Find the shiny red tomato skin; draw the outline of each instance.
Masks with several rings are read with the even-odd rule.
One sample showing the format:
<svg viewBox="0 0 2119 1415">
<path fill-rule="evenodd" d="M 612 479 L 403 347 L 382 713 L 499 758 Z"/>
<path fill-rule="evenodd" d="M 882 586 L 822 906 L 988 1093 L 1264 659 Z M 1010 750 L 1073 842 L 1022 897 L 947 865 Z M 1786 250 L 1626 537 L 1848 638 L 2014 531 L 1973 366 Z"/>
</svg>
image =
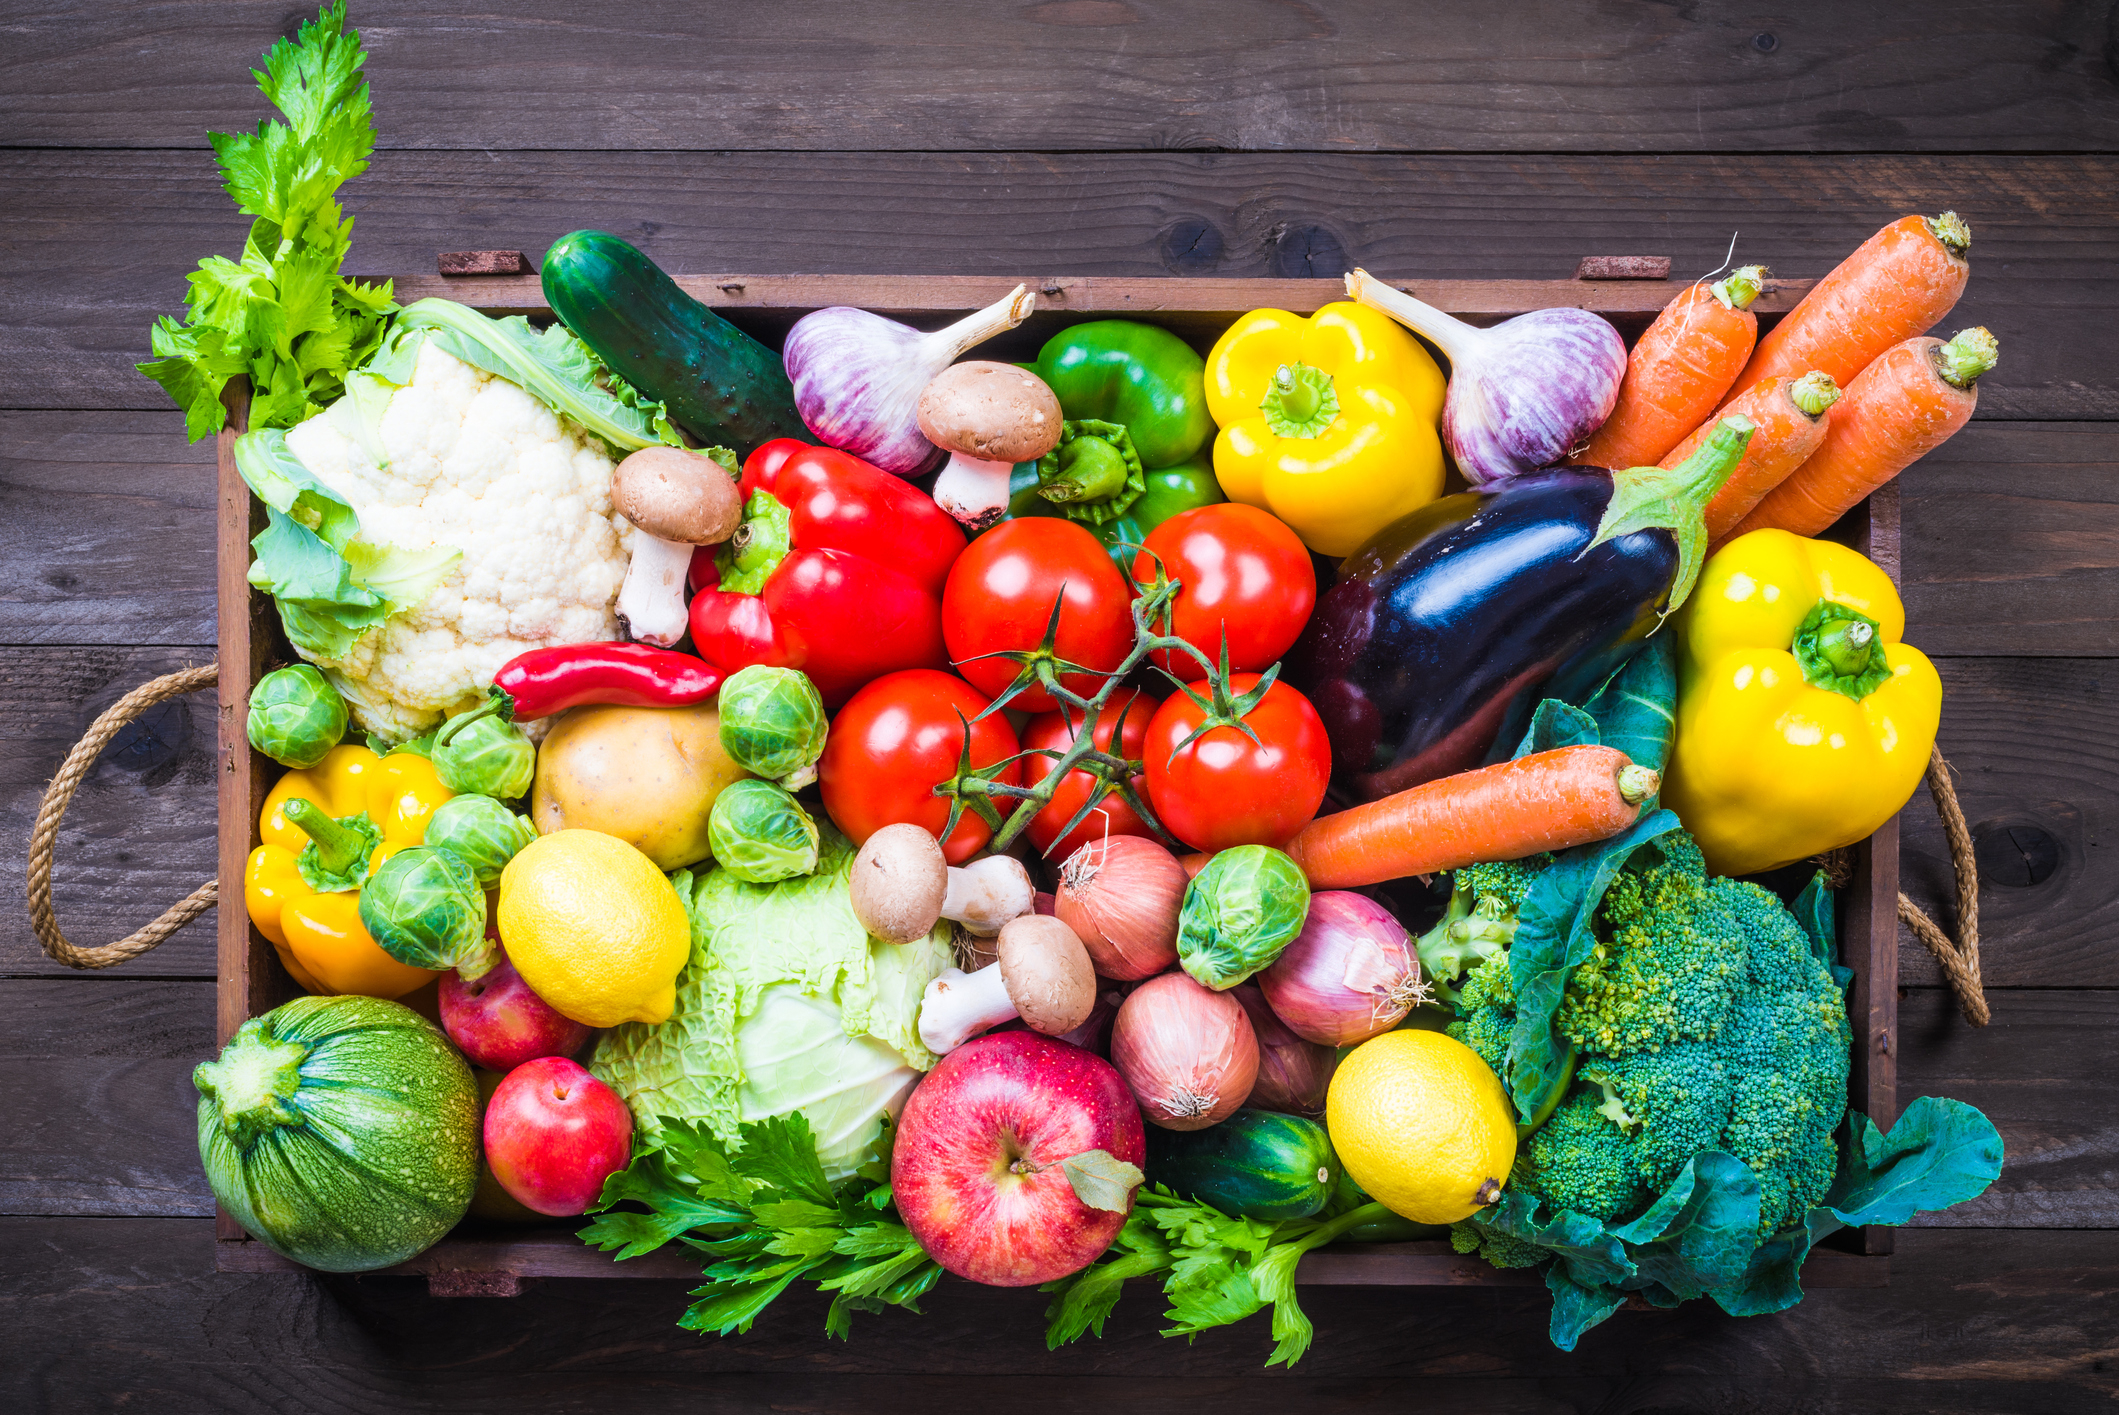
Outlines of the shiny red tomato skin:
<svg viewBox="0 0 2119 1415">
<path fill-rule="evenodd" d="M 910 822 L 940 838 L 951 806 L 949 798 L 933 795 L 933 786 L 955 775 L 964 740 L 957 713 L 968 723 L 987 707 L 990 700 L 953 674 L 916 668 L 880 677 L 854 695 L 831 722 L 818 775 L 825 807 L 832 820 L 858 846 L 883 825 Z M 989 766 L 1017 753 L 1018 738 L 1004 715 L 997 713 L 971 725 L 971 757 L 974 767 Z M 967 808 L 942 846 L 949 863 L 960 864 L 985 846 L 993 832 L 977 814 Z M 1021 784 L 1019 762 L 996 778 L 1009 784 Z"/>
<path fill-rule="evenodd" d="M 1044 636 L 1056 596 L 1066 595 L 1054 649 L 1062 659 L 1104 672 L 1117 668 L 1133 645 L 1129 587 L 1095 536 L 1071 521 L 1047 516 L 1005 521 L 976 537 L 952 566 L 942 596 L 942 623 L 950 657 L 966 679 L 991 697 L 1000 694 L 1015 677 L 1019 666 L 1007 658 L 981 658 L 988 653 L 1034 649 Z M 1009 706 L 1035 714 L 1058 706 L 1042 689 L 1034 688 L 1011 700 Z M 1084 674 L 1063 679 L 1069 689 L 1086 698 L 1094 695 L 1104 680 Z"/>
<path fill-rule="evenodd" d="M 1074 771 L 1060 783 L 1051 802 L 1032 819 L 1027 831 L 1034 846 L 1048 859 L 1062 862 L 1083 844 L 1110 834 L 1156 838 L 1152 829 L 1116 794 L 1107 796 L 1082 824 L 1062 838 L 1059 833 L 1076 814 L 1091 792 L 1095 781 L 1087 772 Z M 1094 736 L 1098 750 L 1110 751 L 1122 708 L 1125 713 L 1118 755 L 1140 760 L 1152 715 L 1158 706 L 1155 699 L 1136 690 L 1119 690 L 1103 710 Z M 1047 749 L 1065 751 L 1078 737 L 1080 717 L 1074 713 L 1072 726 L 1058 710 L 1032 717 L 1023 730 L 1021 740 L 1024 751 Z M 1049 759 L 1026 758 L 1025 785 L 1036 785 L 1053 764 Z M 1144 778 L 1134 777 L 1135 792 L 1144 792 Z"/>
<path fill-rule="evenodd" d="M 1245 844 L 1281 845 L 1313 817 L 1324 796 L 1332 762 L 1322 721 L 1305 696 L 1278 680 L 1245 719 L 1259 739 L 1256 743 L 1235 727 L 1217 727 L 1179 750 L 1179 746 L 1206 715 L 1184 692 L 1174 692 L 1151 719 L 1143 751 L 1148 803 L 1168 830 L 1195 849 L 1210 852 Z M 1260 674 L 1231 674 L 1231 694 L 1238 697 L 1257 685 Z M 1206 696 L 1203 684 L 1193 688 Z"/>
<path fill-rule="evenodd" d="M 1292 529 L 1266 511 L 1245 504 L 1230 502 L 1192 508 L 1169 518 L 1149 533 L 1132 571 L 1139 583 L 1152 583 L 1155 563 L 1146 552 L 1159 556 L 1168 574 L 1183 583 L 1173 607 L 1173 631 L 1218 663 L 1222 637 L 1226 630 L 1232 672 L 1262 672 L 1290 650 L 1310 616 L 1317 599 L 1315 568 L 1306 547 Z M 1161 665 L 1185 678 L 1197 677 L 1197 664 L 1188 659 Z"/>
</svg>

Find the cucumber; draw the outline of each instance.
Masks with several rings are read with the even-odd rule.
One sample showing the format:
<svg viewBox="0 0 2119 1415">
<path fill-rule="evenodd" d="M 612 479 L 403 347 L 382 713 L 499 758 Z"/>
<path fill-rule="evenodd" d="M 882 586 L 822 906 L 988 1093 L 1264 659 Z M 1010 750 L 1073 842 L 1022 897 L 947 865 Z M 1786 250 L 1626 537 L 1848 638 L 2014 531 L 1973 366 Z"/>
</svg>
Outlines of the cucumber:
<svg viewBox="0 0 2119 1415">
<path fill-rule="evenodd" d="M 540 277 L 545 298 L 561 321 L 610 368 L 649 400 L 663 403 L 674 421 L 702 445 L 728 445 L 745 457 L 760 444 L 779 437 L 811 438 L 795 408 L 792 389 L 779 356 L 682 291 L 651 259 L 616 235 L 585 229 L 562 237 L 546 252 Z"/>
<path fill-rule="evenodd" d="M 1180 1132 L 1149 1126 L 1146 1178 L 1230 1215 L 1272 1221 L 1313 1216 L 1327 1205 L 1339 1180 L 1340 1166 L 1323 1126 L 1300 1116 L 1243 1108 L 1222 1123 L 1196 1131 Z"/>
</svg>

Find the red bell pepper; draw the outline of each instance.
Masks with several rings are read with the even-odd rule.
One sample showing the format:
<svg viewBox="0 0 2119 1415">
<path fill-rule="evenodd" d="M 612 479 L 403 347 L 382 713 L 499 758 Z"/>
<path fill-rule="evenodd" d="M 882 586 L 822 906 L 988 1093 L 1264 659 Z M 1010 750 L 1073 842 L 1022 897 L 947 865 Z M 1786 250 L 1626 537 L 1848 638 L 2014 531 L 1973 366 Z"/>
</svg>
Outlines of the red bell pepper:
<svg viewBox="0 0 2119 1415">
<path fill-rule="evenodd" d="M 893 671 L 947 667 L 940 598 L 950 567 L 967 544 L 959 525 L 920 490 L 843 451 L 777 438 L 758 447 L 745 462 L 740 488 L 746 499 L 744 524 L 718 556 L 711 547 L 695 553 L 689 575 L 699 590 L 689 607 L 693 644 L 700 655 L 730 674 L 754 663 L 799 668 L 814 681 L 828 708 L 835 709 L 867 682 Z"/>
</svg>

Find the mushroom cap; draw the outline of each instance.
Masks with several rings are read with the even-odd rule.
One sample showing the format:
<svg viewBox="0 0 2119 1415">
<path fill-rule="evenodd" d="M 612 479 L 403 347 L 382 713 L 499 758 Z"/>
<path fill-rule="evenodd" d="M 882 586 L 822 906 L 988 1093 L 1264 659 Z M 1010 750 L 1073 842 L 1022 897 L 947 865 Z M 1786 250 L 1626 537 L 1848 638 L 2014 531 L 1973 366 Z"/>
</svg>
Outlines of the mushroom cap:
<svg viewBox="0 0 2119 1415">
<path fill-rule="evenodd" d="M 1061 436 L 1063 416 L 1057 396 L 1038 376 L 1010 364 L 988 361 L 968 361 L 950 366 L 925 385 L 917 404 L 917 424 L 929 440 L 948 451 L 988 461 L 1017 462 L 1036 460 L 1052 450 Z"/>
<path fill-rule="evenodd" d="M 1089 955 L 1077 933 L 1055 917 L 1029 913 L 1005 924 L 997 940 L 998 964 L 1007 993 L 1027 1026 L 1046 1035 L 1061 1035 L 1082 1025 L 1095 1007 L 1097 983 Z"/>
<path fill-rule="evenodd" d="M 743 500 L 737 484 L 724 467 L 702 454 L 663 445 L 631 452 L 616 466 L 611 491 L 612 506 L 641 530 L 662 540 L 693 545 L 716 544 L 729 539 L 742 521 Z"/>
<path fill-rule="evenodd" d="M 850 904 L 856 917 L 869 934 L 895 944 L 909 944 L 927 936 L 939 920 L 948 884 L 948 864 L 939 843 L 925 830 L 908 822 L 885 826 L 871 835 L 857 853 L 849 880 Z"/>
</svg>

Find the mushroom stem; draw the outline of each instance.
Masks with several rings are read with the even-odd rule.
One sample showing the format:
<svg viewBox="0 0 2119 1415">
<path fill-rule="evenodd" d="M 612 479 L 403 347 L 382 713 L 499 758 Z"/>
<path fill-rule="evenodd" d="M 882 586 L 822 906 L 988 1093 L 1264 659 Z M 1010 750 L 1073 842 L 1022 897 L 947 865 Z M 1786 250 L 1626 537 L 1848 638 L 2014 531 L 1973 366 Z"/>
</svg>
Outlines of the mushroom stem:
<svg viewBox="0 0 2119 1415">
<path fill-rule="evenodd" d="M 935 481 L 933 496 L 939 507 L 974 533 L 984 530 L 1000 520 L 1007 510 L 1013 463 L 980 459 L 955 452 Z"/>
<path fill-rule="evenodd" d="M 950 867 L 940 916 L 963 924 L 975 934 L 996 935 L 1008 921 L 1033 911 L 1035 900 L 1035 887 L 1022 863 L 1011 856 L 995 855 L 963 867 Z"/>
<path fill-rule="evenodd" d="M 925 987 L 919 1017 L 919 1032 L 922 1044 L 938 1055 L 946 1055 L 976 1035 L 1017 1017 L 1019 1010 L 1007 990 L 998 961 L 969 975 L 955 968 L 945 970 Z"/>
<path fill-rule="evenodd" d="M 616 614 L 625 633 L 636 641 L 666 649 L 679 641 L 687 631 L 688 617 L 683 587 L 694 549 L 691 544 L 664 540 L 637 527 L 630 565 L 616 605 Z"/>
</svg>

